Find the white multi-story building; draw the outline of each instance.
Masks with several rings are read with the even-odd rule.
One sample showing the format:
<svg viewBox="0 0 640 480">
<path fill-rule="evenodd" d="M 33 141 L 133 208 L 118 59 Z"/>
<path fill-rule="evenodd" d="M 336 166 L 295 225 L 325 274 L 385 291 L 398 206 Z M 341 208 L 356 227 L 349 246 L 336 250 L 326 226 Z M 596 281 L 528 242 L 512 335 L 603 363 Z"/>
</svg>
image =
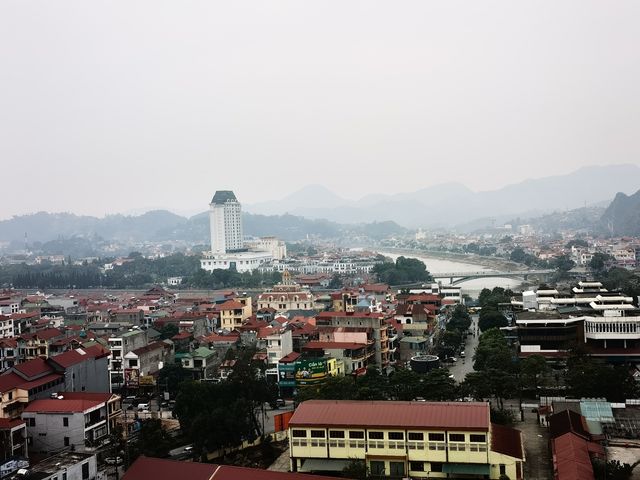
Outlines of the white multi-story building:
<svg viewBox="0 0 640 480">
<path fill-rule="evenodd" d="M 217 269 L 234 269 L 240 272 L 246 272 L 254 270 L 266 263 L 272 261 L 273 257 L 269 251 L 247 251 L 243 242 L 242 220 L 241 213 L 241 205 L 232 191 L 216 191 L 210 205 L 210 221 L 211 251 L 204 253 L 201 259 L 201 268 L 210 272 Z"/>
<path fill-rule="evenodd" d="M 211 251 L 215 254 L 226 253 L 243 249 L 243 238 L 241 212 L 241 205 L 232 191 L 216 191 L 210 204 L 210 216 Z"/>
</svg>

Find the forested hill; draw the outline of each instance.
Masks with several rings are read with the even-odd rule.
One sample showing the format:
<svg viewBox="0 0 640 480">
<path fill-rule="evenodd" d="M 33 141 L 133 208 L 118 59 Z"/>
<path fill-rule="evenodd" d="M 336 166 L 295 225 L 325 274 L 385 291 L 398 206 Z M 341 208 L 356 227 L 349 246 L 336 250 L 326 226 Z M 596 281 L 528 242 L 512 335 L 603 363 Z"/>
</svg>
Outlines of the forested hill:
<svg viewBox="0 0 640 480">
<path fill-rule="evenodd" d="M 164 210 L 156 210 L 137 216 L 111 215 L 101 218 L 86 216 L 79 216 L 69 213 L 54 213 L 40 212 L 35 214 L 18 216 L 0 222 L 0 241 L 24 243 L 25 239 L 29 242 L 48 242 L 59 238 L 86 237 L 98 237 L 107 240 L 150 241 L 181 240 L 206 243 L 209 237 L 209 221 L 207 212 L 189 218 L 183 217 Z M 289 241 L 301 240 L 309 237 L 334 238 L 357 235 L 379 238 L 406 232 L 404 228 L 391 221 L 352 225 L 339 224 L 325 220 L 312 220 L 288 214 L 275 216 L 259 215 L 243 213 L 244 235 L 259 236 L 271 235 Z"/>
<path fill-rule="evenodd" d="M 634 194 L 629 196 L 619 192 L 601 217 L 601 227 L 608 233 L 615 236 L 636 236 L 640 235 L 640 190 Z"/>
</svg>

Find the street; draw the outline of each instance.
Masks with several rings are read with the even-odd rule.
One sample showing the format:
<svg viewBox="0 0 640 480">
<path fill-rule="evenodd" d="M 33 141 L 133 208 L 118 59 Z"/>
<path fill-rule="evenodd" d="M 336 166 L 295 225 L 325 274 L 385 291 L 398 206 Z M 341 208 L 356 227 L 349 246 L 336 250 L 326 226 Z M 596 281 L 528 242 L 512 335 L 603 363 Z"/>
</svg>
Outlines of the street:
<svg viewBox="0 0 640 480">
<path fill-rule="evenodd" d="M 467 374 L 473 371 L 473 357 L 479 341 L 479 335 L 475 335 L 477 328 L 479 315 L 471 315 L 472 324 L 468 331 L 473 332 L 465 338 L 465 358 L 457 357 L 457 361 L 453 365 L 449 366 L 449 371 L 454 377 L 455 381 L 459 383 L 462 382 Z"/>
</svg>

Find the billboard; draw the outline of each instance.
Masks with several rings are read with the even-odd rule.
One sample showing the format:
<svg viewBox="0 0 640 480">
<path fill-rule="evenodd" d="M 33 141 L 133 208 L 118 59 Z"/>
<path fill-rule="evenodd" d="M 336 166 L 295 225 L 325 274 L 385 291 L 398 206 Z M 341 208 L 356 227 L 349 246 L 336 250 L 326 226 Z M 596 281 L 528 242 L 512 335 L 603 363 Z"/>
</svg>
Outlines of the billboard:
<svg viewBox="0 0 640 480">
<path fill-rule="evenodd" d="M 280 363 L 278 366 L 278 382 L 281 387 L 296 387 L 296 375 L 295 377 L 296 369 L 296 363 Z"/>
<path fill-rule="evenodd" d="M 137 369 L 130 368 L 124 370 L 125 384 L 127 388 L 135 388 L 139 387 L 139 370 Z"/>
<path fill-rule="evenodd" d="M 297 386 L 306 386 L 318 384 L 325 380 L 327 376 L 327 360 L 324 358 L 320 358 L 316 359 L 307 359 L 296 361 L 295 379 Z"/>
</svg>

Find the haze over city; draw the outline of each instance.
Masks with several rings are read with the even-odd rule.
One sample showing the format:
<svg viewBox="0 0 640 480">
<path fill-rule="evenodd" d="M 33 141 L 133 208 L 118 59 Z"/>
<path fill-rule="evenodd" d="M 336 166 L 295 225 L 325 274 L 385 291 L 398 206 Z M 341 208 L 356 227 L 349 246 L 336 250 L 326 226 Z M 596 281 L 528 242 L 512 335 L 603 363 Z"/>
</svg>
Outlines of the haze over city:
<svg viewBox="0 0 640 480">
<path fill-rule="evenodd" d="M 478 192 L 533 178 L 569 173 L 585 165 L 638 164 L 640 59 L 639 3 L 631 1 L 609 3 L 573 0 L 542 6 L 537 2 L 315 2 L 75 2 L 35 3 L 11 0 L 0 4 L 0 154 L 5 178 L 20 180 L 5 182 L 0 193 L 0 218 L 42 210 L 98 215 L 163 207 L 182 213 L 197 213 L 216 188 L 232 188 L 246 205 L 278 199 L 305 185 L 321 183 L 344 198 L 355 199 L 371 193 L 400 193 L 455 180 Z"/>
</svg>

